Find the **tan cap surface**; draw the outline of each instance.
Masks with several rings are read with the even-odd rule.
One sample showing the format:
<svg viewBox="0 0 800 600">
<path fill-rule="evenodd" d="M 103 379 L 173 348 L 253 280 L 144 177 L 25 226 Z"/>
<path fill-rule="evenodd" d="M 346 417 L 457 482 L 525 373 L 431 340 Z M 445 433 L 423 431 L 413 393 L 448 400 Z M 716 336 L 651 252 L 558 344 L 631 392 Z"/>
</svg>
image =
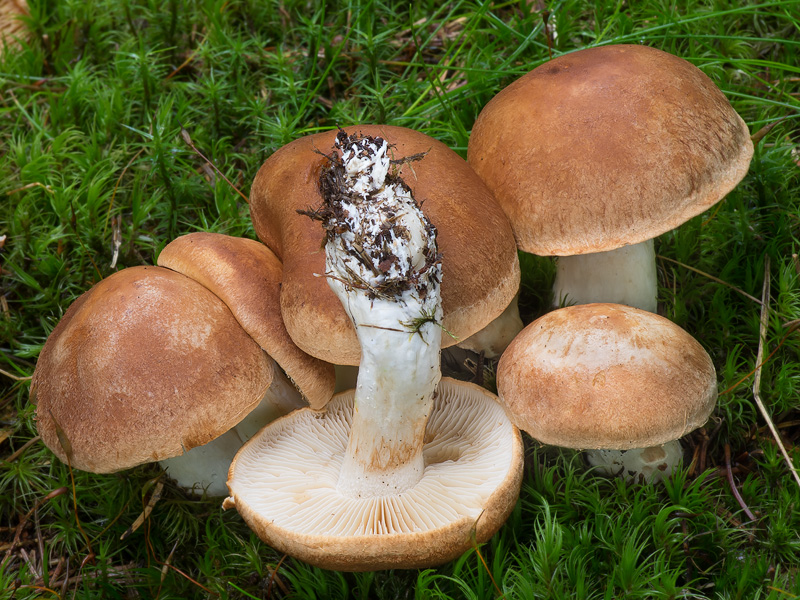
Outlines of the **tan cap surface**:
<svg viewBox="0 0 800 600">
<path fill-rule="evenodd" d="M 713 410 L 717 395 L 716 373 L 710 357 L 698 342 L 674 323 L 650 312 L 615 304 L 588 304 L 569 307 L 550 312 L 527 326 L 515 339 L 501 358 L 497 372 L 498 392 L 514 423 L 542 443 L 580 449 L 628 449 L 660 445 L 679 438 L 702 425 Z"/>
<path fill-rule="evenodd" d="M 516 503 L 521 483 L 524 451 L 518 430 L 512 426 L 495 396 L 476 385 L 444 378 L 441 383 L 427 427 L 423 454 L 426 466 L 421 482 L 397 495 L 350 497 L 339 492 L 337 483 L 347 444 L 353 408 L 353 391 L 336 394 L 323 414 L 303 408 L 268 425 L 241 449 L 230 468 L 228 484 L 231 495 L 223 506 L 235 508 L 260 538 L 277 549 L 319 567 L 349 571 L 430 567 L 456 558 L 472 547 L 474 534 L 478 544 L 488 540 L 505 521 Z"/>
<path fill-rule="evenodd" d="M 437 241 L 443 260 L 442 292 L 445 329 L 461 340 L 481 329 L 507 307 L 519 287 L 519 269 L 515 245 L 508 221 L 488 190 L 463 159 L 443 144 L 419 132 L 399 127 L 365 125 L 347 128 L 346 131 L 382 137 L 395 146 L 390 151 L 397 159 L 428 151 L 424 159 L 402 166 L 400 173 L 438 232 Z M 301 138 L 278 150 L 262 166 L 251 187 L 250 206 L 256 233 L 284 263 L 284 274 L 281 303 L 285 324 L 294 341 L 308 353 L 335 364 L 358 364 L 360 357 L 359 345 L 350 321 L 325 278 L 316 276 L 325 273 L 325 257 L 322 226 L 295 211 L 318 208 L 322 203 L 317 182 L 326 159 L 318 152 L 331 153 L 337 130 Z M 453 345 L 457 341 L 443 332 L 443 346 Z"/>
<path fill-rule="evenodd" d="M 226 304 L 245 331 L 278 363 L 307 399 L 312 408 L 322 408 L 332 397 L 335 384 L 334 366 L 313 357 L 300 350 L 290 337 L 283 323 L 280 307 L 280 293 L 283 267 L 272 251 L 263 244 L 253 240 L 214 233 L 198 232 L 176 238 L 164 248 L 158 257 L 158 265 L 169 268 L 191 278 L 205 286 Z"/>
<path fill-rule="evenodd" d="M 132 267 L 118 272 L 101 281 L 74 302 L 53 331 L 42 350 L 33 378 L 30 397 L 37 406 L 37 426 L 44 443 L 64 462 L 67 458 L 57 433 L 57 422 L 72 449 L 71 466 L 92 472 L 111 472 L 174 456 L 211 441 L 241 421 L 258 404 L 272 381 L 272 361 L 234 319 L 227 307 L 202 285 L 180 274 L 160 267 Z"/>
<path fill-rule="evenodd" d="M 4 45 L 16 49 L 19 45 L 19 39 L 29 37 L 29 32 L 23 17 L 30 15 L 26 0 L 0 0 L 0 51 L 2 51 Z"/>
<path fill-rule="evenodd" d="M 712 80 L 686 60 L 646 46 L 620 45 L 593 48 L 564 55 L 541 65 L 503 90 L 484 107 L 472 130 L 467 159 L 495 195 L 511 221 L 519 247 L 533 254 L 563 256 L 605 251 L 651 239 L 698 215 L 724 197 L 746 175 L 753 151 L 747 127 Z"/>
</svg>

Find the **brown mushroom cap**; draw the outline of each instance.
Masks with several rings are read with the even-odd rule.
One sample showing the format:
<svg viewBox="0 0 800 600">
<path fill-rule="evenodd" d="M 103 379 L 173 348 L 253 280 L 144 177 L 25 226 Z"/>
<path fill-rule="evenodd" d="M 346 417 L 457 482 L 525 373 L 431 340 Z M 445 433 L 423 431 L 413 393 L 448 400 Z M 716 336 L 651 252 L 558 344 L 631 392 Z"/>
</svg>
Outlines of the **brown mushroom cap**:
<svg viewBox="0 0 800 600">
<path fill-rule="evenodd" d="M 465 161 L 445 145 L 421 133 L 400 127 L 366 125 L 348 128 L 348 132 L 384 137 L 392 146 L 392 156 L 402 158 L 428 152 L 423 159 L 399 167 L 400 174 L 411 188 L 426 215 L 438 229 L 437 242 L 443 258 L 442 292 L 445 329 L 459 339 L 465 339 L 485 326 L 508 306 L 518 289 L 519 269 L 515 245 L 508 221 L 488 190 Z M 337 130 L 299 138 L 275 152 L 260 169 L 252 185 L 250 197 L 251 214 L 257 235 L 282 260 L 284 267 L 281 307 L 286 327 L 295 343 L 311 355 L 336 364 L 358 364 L 360 357 L 359 345 L 351 322 L 325 279 L 325 257 L 322 226 L 296 211 L 318 208 L 321 204 L 318 183 L 320 171 L 327 161 L 319 152 L 331 153 Z M 457 343 L 451 336 L 443 332 L 443 347 Z"/>
<path fill-rule="evenodd" d="M 205 286 L 226 304 L 245 331 L 278 363 L 307 399 L 312 408 L 322 408 L 333 395 L 335 380 L 334 367 L 301 351 L 286 331 L 280 312 L 280 292 L 283 267 L 273 252 L 262 243 L 248 239 L 207 232 L 197 232 L 176 238 L 164 248 L 158 257 L 158 265 L 171 269 L 189 277 Z"/>
<path fill-rule="evenodd" d="M 712 80 L 687 61 L 657 49 L 629 44 L 591 48 L 561 56 L 541 65 L 504 89 L 487 104 L 475 122 L 469 144 L 467 159 L 495 195 L 511 221 L 519 247 L 534 254 L 565 256 L 604 251 L 648 240 L 674 228 L 721 200 L 746 174 L 753 151 L 747 127 Z"/>
<path fill-rule="evenodd" d="M 271 384 L 273 362 L 239 325 L 222 301 L 200 284 L 183 275 L 161 267 L 132 267 L 118 272 L 99 282 L 71 305 L 46 342 L 40 354 L 31 387 L 31 400 L 37 404 L 37 427 L 44 442 L 63 462 L 68 460 L 58 433 L 59 426 L 71 451 L 71 466 L 93 472 L 111 472 L 179 455 L 216 438 L 241 421 L 259 402 Z"/>
<path fill-rule="evenodd" d="M 0 5 L 0 52 L 6 46 L 10 48 L 15 49 L 20 46 L 20 39 L 29 37 L 29 30 L 23 18 L 30 15 L 26 0 L 4 0 Z"/>
<path fill-rule="evenodd" d="M 497 372 L 498 392 L 514 424 L 542 443 L 579 449 L 629 449 L 660 445 L 679 438 L 702 425 L 713 410 L 717 395 L 716 373 L 710 357 L 700 344 L 685 331 L 667 319 L 646 311 L 615 304 L 587 304 L 573 306 L 550 312 L 527 326 L 513 341 L 501 358 Z"/>
<path fill-rule="evenodd" d="M 337 484 L 347 445 L 353 410 L 353 390 L 335 395 L 323 414 L 303 408 L 269 424 L 243 446 L 230 467 L 228 485 L 231 495 L 224 503 L 225 508 L 234 507 L 260 538 L 279 550 L 322 568 L 352 571 L 435 566 L 458 557 L 477 543 L 485 542 L 502 526 L 518 499 L 523 467 L 523 447 L 518 430 L 511 423 L 494 395 L 476 385 L 443 378 L 426 429 L 423 451 L 426 466 L 421 481 L 397 495 L 354 497 L 341 493 Z"/>
</svg>

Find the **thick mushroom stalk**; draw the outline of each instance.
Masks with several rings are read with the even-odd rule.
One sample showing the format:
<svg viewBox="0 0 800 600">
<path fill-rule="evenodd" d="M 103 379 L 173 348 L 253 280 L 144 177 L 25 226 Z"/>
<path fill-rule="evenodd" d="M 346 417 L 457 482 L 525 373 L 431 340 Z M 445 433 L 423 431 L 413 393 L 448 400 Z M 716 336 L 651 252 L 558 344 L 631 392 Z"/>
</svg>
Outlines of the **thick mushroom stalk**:
<svg viewBox="0 0 800 600">
<path fill-rule="evenodd" d="M 439 362 L 442 315 L 440 293 L 441 267 L 437 250 L 435 229 L 421 211 L 409 188 L 392 174 L 387 142 L 381 138 L 348 136 L 342 130 L 335 141 L 343 156 L 330 155 L 331 166 L 320 179 L 324 205 L 310 216 L 321 219 L 327 234 L 326 261 L 328 281 L 353 321 L 362 349 L 356 392 L 353 424 L 339 482 L 339 492 L 352 497 L 368 497 L 399 493 L 415 485 L 421 478 L 424 467 L 422 449 L 427 419 L 431 411 L 435 389 L 441 377 Z"/>
<path fill-rule="evenodd" d="M 625 305 L 655 313 L 657 309 L 657 275 L 654 245 L 654 240 L 650 239 L 637 244 L 627 245 L 613 250 L 561 257 L 557 258 L 557 272 L 553 290 L 553 302 L 556 307 L 575 304 L 601 303 L 613 303 Z"/>
</svg>

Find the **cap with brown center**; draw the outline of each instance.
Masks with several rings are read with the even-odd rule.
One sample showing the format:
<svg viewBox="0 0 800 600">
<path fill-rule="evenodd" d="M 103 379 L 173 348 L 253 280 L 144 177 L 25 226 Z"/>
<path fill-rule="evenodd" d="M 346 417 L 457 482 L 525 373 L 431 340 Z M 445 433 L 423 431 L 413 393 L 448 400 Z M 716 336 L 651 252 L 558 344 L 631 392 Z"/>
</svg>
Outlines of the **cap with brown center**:
<svg viewBox="0 0 800 600">
<path fill-rule="evenodd" d="M 515 505 L 521 483 L 523 447 L 518 433 L 493 395 L 476 385 L 443 378 L 427 426 L 423 451 L 425 469 L 420 482 L 398 494 L 356 495 L 340 477 L 353 416 L 353 391 L 336 395 L 323 414 L 309 410 L 299 410 L 267 426 L 244 446 L 231 465 L 228 484 L 231 493 L 224 506 L 235 507 L 260 538 L 281 551 L 320 567 L 349 571 L 429 567 L 454 559 L 472 547 L 475 538 L 479 544 L 495 534 Z"/>
<path fill-rule="evenodd" d="M 273 252 L 262 243 L 248 239 L 207 232 L 196 232 L 178 238 L 169 243 L 159 255 L 158 264 L 183 274 L 204 285 L 224 302 L 247 333 L 279 364 L 308 400 L 312 408 L 322 408 L 333 395 L 335 376 L 333 366 L 309 355 L 299 349 L 289 336 L 283 323 L 280 310 L 280 294 L 282 275 L 282 265 Z"/>
<path fill-rule="evenodd" d="M 564 55 L 543 64 L 501 91 L 483 110 L 473 128 L 468 150 L 468 161 L 493 191 L 511 221 L 520 249 L 536 254 L 562 256 L 609 250 L 650 239 L 673 228 L 710 207 L 731 190 L 746 173 L 753 152 L 748 129 L 715 84 L 695 66 L 685 60 L 654 48 L 632 45 L 615 45 L 592 48 Z"/>
<path fill-rule="evenodd" d="M 483 328 L 510 304 L 519 287 L 519 267 L 512 233 L 507 219 L 486 187 L 463 159 L 445 145 L 419 132 L 403 128 L 379 125 L 363 125 L 345 130 L 383 138 L 390 144 L 392 156 L 402 159 L 424 154 L 424 158 L 395 165 L 437 231 L 443 269 L 443 329 L 459 339 L 464 339 Z M 319 176 L 328 159 L 322 155 L 333 145 L 337 130 L 298 139 L 275 152 L 260 169 L 252 185 L 250 199 L 251 214 L 257 235 L 281 260 L 284 266 L 281 305 L 285 325 L 295 343 L 311 355 L 336 364 L 358 364 L 360 356 L 359 345 L 351 323 L 326 280 L 322 229 L 309 218 L 297 214 L 297 210 L 312 210 L 320 206 Z M 443 346 L 452 345 L 457 341 L 443 331 Z"/>
<path fill-rule="evenodd" d="M 33 378 L 30 397 L 37 406 L 37 426 L 44 443 L 61 459 L 82 470 L 105 473 L 175 456 L 213 440 L 232 428 L 260 403 L 273 378 L 273 362 L 239 325 L 223 302 L 203 286 L 183 275 L 161 267 L 132 267 L 118 272 L 99 282 L 71 305 L 42 348 Z"/>
<path fill-rule="evenodd" d="M 547 314 L 530 324 L 515 338 L 501 358 L 497 372 L 498 392 L 514 423 L 542 443 L 578 449 L 610 449 L 625 450 L 658 446 L 677 439 L 701 426 L 713 410 L 717 395 L 716 373 L 709 355 L 697 341 L 671 321 L 652 313 L 621 305 L 605 304 L 587 304 L 560 309 Z"/>
<path fill-rule="evenodd" d="M 469 140 L 468 161 L 494 194 L 511 221 L 519 248 L 542 256 L 568 256 L 604 252 L 644 242 L 674 228 L 718 202 L 746 175 L 753 151 L 748 128 L 712 80 L 687 61 L 657 49 L 633 45 L 612 45 L 577 51 L 546 62 L 499 92 L 480 113 Z M 600 269 L 591 266 L 575 277 L 579 284 Z M 613 301 L 596 297 L 578 301 Z M 651 250 L 644 259 L 654 263 Z"/>
<path fill-rule="evenodd" d="M 712 361 L 701 345 L 680 327 L 658 315 L 626 306 L 599 303 L 568 307 L 547 313 L 529 325 L 516 337 L 500 360 L 497 377 L 499 394 L 516 425 L 542 443 L 580 449 L 593 448 L 625 449 L 659 445 L 679 438 L 702 425 L 713 410 L 717 395 L 716 374 Z"/>
</svg>

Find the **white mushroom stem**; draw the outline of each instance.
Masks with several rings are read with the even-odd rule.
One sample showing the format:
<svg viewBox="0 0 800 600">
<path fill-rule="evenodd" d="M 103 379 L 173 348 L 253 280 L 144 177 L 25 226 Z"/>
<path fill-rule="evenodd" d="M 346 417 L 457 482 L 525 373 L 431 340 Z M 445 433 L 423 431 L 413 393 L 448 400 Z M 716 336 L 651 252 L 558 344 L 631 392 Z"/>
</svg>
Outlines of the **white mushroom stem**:
<svg viewBox="0 0 800 600">
<path fill-rule="evenodd" d="M 589 450 L 585 452 L 586 460 L 601 474 L 612 476 L 619 476 L 630 482 L 641 482 L 656 483 L 671 476 L 673 470 L 681 464 L 683 457 L 683 451 L 679 441 L 675 440 L 660 446 L 622 450 Z"/>
<path fill-rule="evenodd" d="M 517 294 L 506 309 L 500 315 L 479 331 L 457 344 L 458 347 L 478 353 L 482 351 L 487 358 L 498 358 L 514 338 L 523 328 L 523 323 L 519 313 L 518 302 L 519 294 Z"/>
<path fill-rule="evenodd" d="M 654 243 L 652 239 L 641 243 L 622 247 L 611 251 L 561 257 L 557 258 L 557 272 L 554 287 L 553 301 L 556 306 L 602 302 L 622 304 L 655 313 L 657 309 L 657 280 Z"/>
<path fill-rule="evenodd" d="M 222 496 L 228 493 L 226 482 L 229 467 L 235 455 L 246 441 L 271 421 L 296 409 L 307 406 L 300 393 L 277 365 L 273 362 L 273 381 L 259 404 L 234 427 L 222 435 L 204 445 L 192 448 L 181 455 L 158 462 L 173 480 L 184 489 L 198 493 L 205 493 L 209 496 Z"/>
<path fill-rule="evenodd" d="M 331 169 L 322 177 L 321 184 L 325 205 L 315 214 L 322 219 L 327 232 L 326 265 L 329 282 L 355 326 L 362 350 L 355 396 L 355 409 L 348 447 L 339 478 L 339 492 L 350 497 L 371 497 L 397 494 L 414 486 L 421 479 L 424 466 L 422 455 L 425 428 L 441 373 L 439 363 L 442 315 L 439 288 L 441 272 L 434 231 L 402 180 L 391 176 L 387 142 L 379 138 L 355 138 L 340 132 L 336 142 L 343 156 L 331 156 Z"/>
<path fill-rule="evenodd" d="M 383 327 L 400 329 L 399 324 L 410 322 L 419 316 L 421 307 L 415 303 L 402 303 L 386 300 L 372 301 L 353 289 L 342 301 L 348 303 L 348 311 L 356 326 L 362 351 L 355 396 L 355 408 L 351 433 L 339 480 L 339 490 L 344 495 L 354 497 L 368 497 L 399 493 L 412 487 L 421 479 L 423 471 L 422 448 L 426 425 L 433 401 L 433 394 L 440 377 L 439 357 L 441 330 L 433 323 L 425 323 L 416 334 L 407 330 L 392 331 Z"/>
</svg>

